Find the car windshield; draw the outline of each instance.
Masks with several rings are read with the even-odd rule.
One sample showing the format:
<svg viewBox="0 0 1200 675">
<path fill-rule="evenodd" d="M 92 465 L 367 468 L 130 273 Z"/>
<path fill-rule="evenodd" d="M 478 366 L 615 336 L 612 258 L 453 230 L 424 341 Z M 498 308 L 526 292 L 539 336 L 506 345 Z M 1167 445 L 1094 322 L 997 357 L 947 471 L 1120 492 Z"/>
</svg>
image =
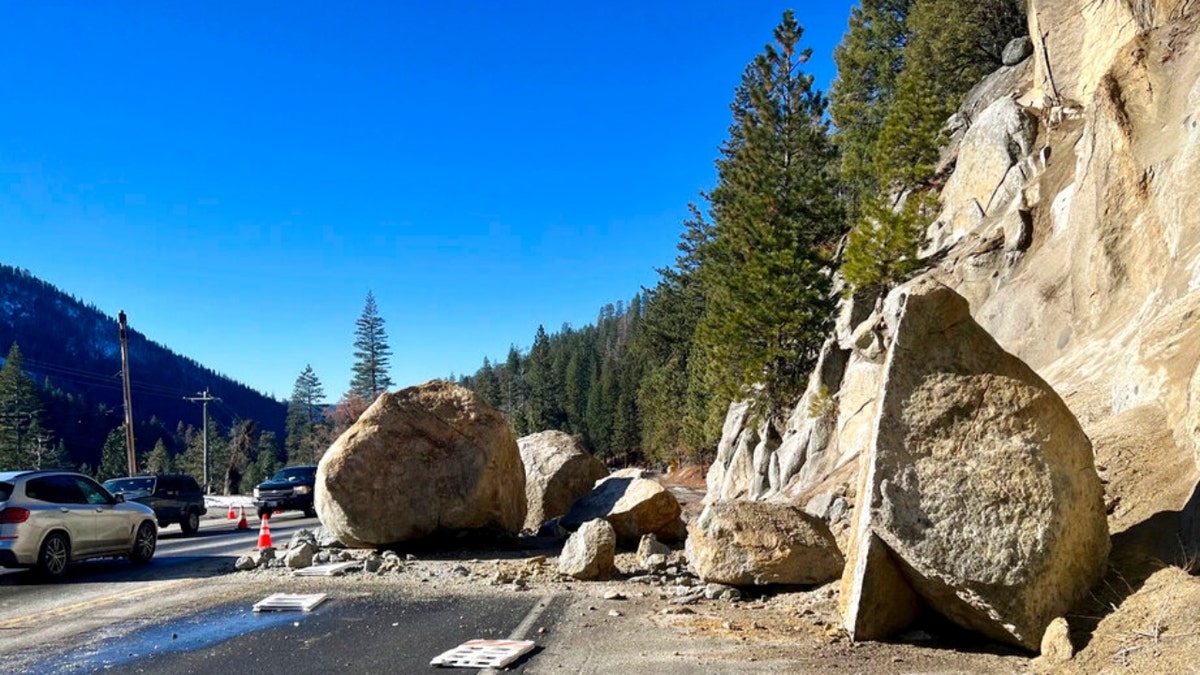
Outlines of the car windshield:
<svg viewBox="0 0 1200 675">
<path fill-rule="evenodd" d="M 155 477 L 136 477 L 132 478 L 113 479 L 103 483 L 104 487 L 114 494 L 121 493 L 145 491 L 149 492 L 154 490 L 155 482 Z"/>
<path fill-rule="evenodd" d="M 13 488 L 13 484 L 5 482 L 0 482 L 0 502 L 4 502 L 8 500 L 12 493 Z"/>
<path fill-rule="evenodd" d="M 300 480 L 304 480 L 312 476 L 314 469 L 309 467 L 293 467 L 283 469 L 277 472 L 272 478 L 273 481 L 281 481 L 294 482 Z"/>
</svg>

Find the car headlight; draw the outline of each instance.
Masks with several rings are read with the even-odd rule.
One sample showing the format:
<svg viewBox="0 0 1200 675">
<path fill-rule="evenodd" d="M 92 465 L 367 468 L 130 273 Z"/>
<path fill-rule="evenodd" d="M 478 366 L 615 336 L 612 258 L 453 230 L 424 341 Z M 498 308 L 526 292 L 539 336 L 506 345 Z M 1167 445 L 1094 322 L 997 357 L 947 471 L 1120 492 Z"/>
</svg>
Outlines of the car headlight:
<svg viewBox="0 0 1200 675">
<path fill-rule="evenodd" d="M 310 493 L 310 487 L 304 485 L 294 486 L 294 493 L 298 495 L 304 495 Z"/>
<path fill-rule="evenodd" d="M 253 495 L 256 499 L 260 497 L 260 492 L 258 487 L 253 488 Z"/>
</svg>

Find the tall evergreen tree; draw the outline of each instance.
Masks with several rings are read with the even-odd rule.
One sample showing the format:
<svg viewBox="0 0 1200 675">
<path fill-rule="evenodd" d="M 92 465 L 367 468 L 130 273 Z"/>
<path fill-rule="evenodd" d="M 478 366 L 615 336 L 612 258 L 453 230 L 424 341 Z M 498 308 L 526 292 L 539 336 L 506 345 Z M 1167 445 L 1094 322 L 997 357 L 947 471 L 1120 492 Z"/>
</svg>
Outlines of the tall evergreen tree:
<svg viewBox="0 0 1200 675">
<path fill-rule="evenodd" d="M 0 470 L 10 470 L 34 468 L 41 457 L 45 441 L 50 441 L 49 437 L 41 423 L 42 407 L 35 382 L 24 371 L 22 353 L 15 341 L 8 351 L 4 364 L 0 369 Z"/>
<path fill-rule="evenodd" d="M 758 411 L 772 418 L 801 391 L 804 379 L 816 360 L 834 309 L 829 271 L 835 241 L 844 232 L 843 213 L 836 196 L 836 157 L 824 118 L 826 99 L 813 85 L 813 77 L 800 70 L 812 51 L 797 47 L 803 31 L 789 9 L 774 32 L 775 41 L 747 67 L 732 104 L 733 121 L 717 162 L 718 184 L 709 197 L 716 231 L 705 277 L 707 306 L 697 331 L 698 344 L 706 353 L 708 381 L 714 392 L 727 397 L 749 397 Z"/>
<path fill-rule="evenodd" d="M 243 475 L 246 471 L 248 465 L 256 459 L 255 454 L 257 447 L 257 429 L 254 420 L 241 420 L 230 431 L 229 456 L 223 472 L 224 495 L 238 494 L 241 488 Z"/>
<path fill-rule="evenodd" d="M 101 460 L 97 469 L 96 478 L 101 481 L 128 475 L 128 463 L 125 431 L 123 425 L 112 430 L 106 439 L 101 452 Z"/>
<path fill-rule="evenodd" d="M 147 472 L 154 474 L 161 474 L 172 473 L 173 469 L 172 459 L 163 440 L 159 439 L 154 446 L 152 450 L 146 457 L 144 467 Z"/>
<path fill-rule="evenodd" d="M 921 185 L 930 180 L 944 139 L 941 133 L 947 118 L 952 115 L 975 84 L 1002 64 L 1002 51 L 1009 41 L 1027 31 L 1023 0 L 978 0 L 972 3 L 953 0 L 916 0 L 907 18 L 908 43 L 904 51 L 904 67 L 897 77 L 894 103 L 888 107 L 873 154 L 875 178 L 884 195 Z"/>
<path fill-rule="evenodd" d="M 555 372 L 549 338 L 543 326 L 539 325 L 529 354 L 526 380 L 529 388 L 528 412 L 529 432 L 535 432 L 551 429 L 560 429 L 563 421 L 558 402 L 561 397 L 560 391 L 561 387 Z"/>
<path fill-rule="evenodd" d="M 286 422 L 287 437 L 285 441 L 289 460 L 295 462 L 316 463 L 327 446 L 322 446 L 329 436 L 328 427 L 324 412 L 325 395 L 322 383 L 309 364 L 297 377 L 288 407 Z"/>
<path fill-rule="evenodd" d="M 519 437 L 526 435 L 530 432 L 528 421 L 527 406 L 528 394 L 524 370 L 524 360 L 515 345 L 510 345 L 505 364 L 506 377 L 505 406 L 504 410 L 515 435 Z"/>
<path fill-rule="evenodd" d="M 638 337 L 637 348 L 647 367 L 637 393 L 645 448 L 652 458 L 661 461 L 680 455 L 698 457 L 702 444 L 692 440 L 702 434 L 694 433 L 704 427 L 704 421 L 687 414 L 688 398 L 707 399 L 708 391 L 697 369 L 690 368 L 696 329 L 706 303 L 701 275 L 708 249 L 714 238 L 714 229 L 695 204 L 689 204 L 690 218 L 684 222 L 684 230 L 677 245 L 679 252 L 674 267 L 659 269 L 660 281 L 647 295 L 644 326 Z"/>
<path fill-rule="evenodd" d="M 862 198 L 876 195 L 880 189 L 874 169 L 875 149 L 884 123 L 896 94 L 896 81 L 905 64 L 904 53 L 910 37 L 906 22 L 914 0 L 862 0 L 860 4 L 852 8 L 847 32 L 834 52 L 838 75 L 831 88 L 830 101 L 830 115 L 836 127 L 835 140 L 841 155 L 841 179 L 847 190 L 852 216 L 856 216 Z"/>
<path fill-rule="evenodd" d="M 487 357 L 485 357 L 483 365 L 477 373 L 474 379 L 474 390 L 491 406 L 498 409 L 502 408 L 504 400 L 500 380 L 495 369 Z"/>
<path fill-rule="evenodd" d="M 353 376 L 350 385 L 350 391 L 360 398 L 370 402 L 393 385 L 388 373 L 391 353 L 388 343 L 383 318 L 379 315 L 373 293 L 369 291 L 362 314 L 356 322 Z"/>
</svg>

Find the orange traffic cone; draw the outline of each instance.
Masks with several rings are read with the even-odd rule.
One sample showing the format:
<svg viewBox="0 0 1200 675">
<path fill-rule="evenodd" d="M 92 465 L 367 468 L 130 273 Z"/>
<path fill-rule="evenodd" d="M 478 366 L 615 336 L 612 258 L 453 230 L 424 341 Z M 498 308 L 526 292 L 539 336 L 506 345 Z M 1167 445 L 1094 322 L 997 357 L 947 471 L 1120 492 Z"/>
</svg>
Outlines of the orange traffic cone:
<svg viewBox="0 0 1200 675">
<path fill-rule="evenodd" d="M 239 530 L 244 530 L 249 529 L 248 523 L 245 515 L 245 511 L 244 506 L 241 507 L 241 516 L 235 528 Z"/>
<path fill-rule="evenodd" d="M 268 514 L 264 514 L 261 520 L 261 524 L 257 548 L 259 549 L 274 548 L 271 539 L 268 521 Z"/>
<path fill-rule="evenodd" d="M 232 503 L 230 503 L 229 508 L 228 515 L 228 519 L 232 520 L 237 518 L 234 507 Z"/>
</svg>

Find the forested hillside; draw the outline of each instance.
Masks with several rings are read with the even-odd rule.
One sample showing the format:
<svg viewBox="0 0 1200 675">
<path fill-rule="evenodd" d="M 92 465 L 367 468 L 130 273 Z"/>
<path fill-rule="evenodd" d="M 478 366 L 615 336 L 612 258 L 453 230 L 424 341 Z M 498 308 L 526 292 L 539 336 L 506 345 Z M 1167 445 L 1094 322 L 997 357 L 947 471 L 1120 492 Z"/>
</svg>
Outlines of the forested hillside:
<svg viewBox="0 0 1200 675">
<path fill-rule="evenodd" d="M 864 0 L 853 8 L 847 32 L 835 53 L 839 73 L 828 98 L 803 69 L 811 53 L 802 43 L 803 29 L 792 12 L 786 11 L 769 44 L 750 62 L 734 92 L 729 136 L 717 151 L 718 180 L 682 225 L 677 262 L 626 306 L 605 309 L 595 325 L 548 335 L 540 329 L 527 353 L 512 348 L 504 364 L 488 364 L 463 381 L 506 412 L 517 435 L 553 428 L 583 435 L 595 453 L 605 458 L 660 461 L 681 456 L 710 460 L 730 401 L 749 400 L 755 414 L 781 433 L 786 411 L 796 402 L 834 321 L 836 301 L 843 294 L 873 299 L 924 267 L 919 251 L 943 182 L 953 166 L 939 164 L 939 149 L 949 136 L 946 123 L 974 84 L 1001 65 L 1005 46 L 1025 31 L 1024 4 L 1019 0 L 986 0 L 972 4 L 944 0 Z"/>
<path fill-rule="evenodd" d="M 56 465 L 96 469 L 102 465 L 102 449 L 118 440 L 115 460 L 109 460 L 108 473 L 123 473 L 124 448 L 120 345 L 116 319 L 17 268 L 0 264 L 0 354 L 17 355 L 21 368 L 6 365 L 7 374 L 0 378 L 0 448 L 3 455 L 0 469 Z M 286 405 L 173 352 L 131 328 L 129 332 L 129 352 L 136 446 L 144 464 L 159 445 L 156 468 L 175 463 L 182 469 L 199 461 L 188 449 L 198 444 L 202 416 L 200 404 L 184 400 L 206 390 L 221 401 L 209 404 L 211 466 L 223 476 L 229 462 L 229 442 L 250 433 L 250 442 L 274 447 L 283 434 Z M 18 374 L 24 374 L 33 387 L 21 401 L 15 393 L 20 386 Z"/>
</svg>

